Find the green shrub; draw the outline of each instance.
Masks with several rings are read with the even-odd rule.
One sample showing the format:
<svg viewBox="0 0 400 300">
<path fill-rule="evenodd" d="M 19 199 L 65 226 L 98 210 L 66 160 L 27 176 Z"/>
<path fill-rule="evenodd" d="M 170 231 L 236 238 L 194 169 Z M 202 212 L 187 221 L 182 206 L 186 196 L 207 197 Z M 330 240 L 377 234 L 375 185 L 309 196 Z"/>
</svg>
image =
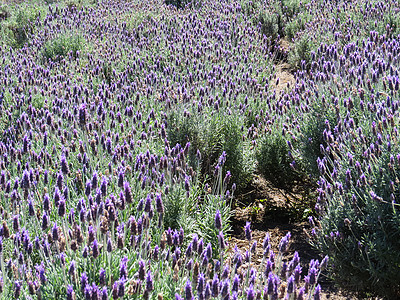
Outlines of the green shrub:
<svg viewBox="0 0 400 300">
<path fill-rule="evenodd" d="M 299 68 L 302 64 L 304 62 L 306 68 L 309 68 L 312 59 L 311 52 L 316 49 L 315 48 L 314 42 L 312 37 L 308 34 L 305 34 L 302 36 L 296 41 L 294 46 L 289 53 L 289 63 L 293 66 Z"/>
<path fill-rule="evenodd" d="M 400 169 L 398 161 L 400 150 L 398 136 L 391 135 L 397 125 L 397 121 L 385 126 L 378 126 L 374 130 L 372 121 L 381 122 L 375 112 L 360 109 L 355 98 L 351 116 L 354 121 L 354 126 L 349 126 L 344 130 L 340 130 L 338 126 L 331 122 L 330 127 L 333 133 L 329 144 L 330 150 L 329 155 L 325 154 L 320 166 L 323 171 L 319 180 L 319 192 L 316 208 L 320 215 L 315 230 L 313 242 L 317 249 L 330 257 L 332 264 L 332 275 L 336 282 L 367 294 L 383 296 L 389 299 L 398 299 L 400 295 L 400 217 L 399 213 L 400 185 Z M 379 146 L 379 151 L 371 151 L 370 145 Z M 359 138 L 358 130 L 362 131 L 366 138 Z M 386 98 L 382 95 L 380 101 Z M 338 111 L 338 115 L 345 115 Z M 340 106 L 339 100 L 336 106 Z"/>
<path fill-rule="evenodd" d="M 0 7 L 0 22 L 9 18 L 11 14 L 10 13 L 8 7 L 4 6 L 5 7 Z"/>
<path fill-rule="evenodd" d="M 305 29 L 304 23 L 305 23 L 303 18 L 301 19 L 298 18 L 286 24 L 285 29 L 285 34 L 288 39 L 291 40 L 295 37 L 297 33 Z"/>
<path fill-rule="evenodd" d="M 180 9 L 183 8 L 191 2 L 190 0 L 165 0 L 165 4 L 168 5 L 172 5 Z"/>
<path fill-rule="evenodd" d="M 264 176 L 264 178 L 271 182 L 275 185 L 283 188 L 292 186 L 297 181 L 301 179 L 301 173 L 291 167 L 292 160 L 289 156 L 289 148 L 286 141 L 282 135 L 278 134 L 275 135 L 269 134 L 262 139 L 260 146 L 256 154 L 259 172 Z"/>
<path fill-rule="evenodd" d="M 24 46 L 29 40 L 29 36 L 33 34 L 36 28 L 35 22 L 43 13 L 41 8 L 33 6 L 28 5 L 22 6 L 23 5 L 12 8 L 4 7 L 0 9 L 0 20 L 2 23 L 1 33 L 7 44 L 15 48 L 20 48 Z"/>
<path fill-rule="evenodd" d="M 368 174 L 364 169 L 368 181 L 373 183 L 357 187 L 357 184 L 352 184 L 350 188 L 335 188 L 333 194 L 324 199 L 330 204 L 325 208 L 325 212 L 319 222 L 319 226 L 313 244 L 322 252 L 329 255 L 333 265 L 332 272 L 335 281 L 341 284 L 363 292 L 385 296 L 389 299 L 399 298 L 400 292 L 400 220 L 399 207 L 397 203 L 399 196 L 399 183 L 394 183 L 394 195 L 390 189 L 390 181 L 395 180 L 399 177 L 400 171 L 398 167 L 394 168 L 393 172 L 388 169 L 390 158 L 380 160 L 373 168 L 372 174 Z M 357 178 L 355 168 L 350 166 L 343 166 L 339 171 L 339 178 L 337 182 L 345 182 L 346 170 L 351 170 L 352 177 Z M 391 196 L 396 199 L 390 204 Z M 380 169 L 384 169 L 384 173 L 380 175 Z M 324 180 L 329 179 L 325 175 Z"/>
<path fill-rule="evenodd" d="M 75 58 L 77 57 L 77 52 L 82 50 L 84 45 L 84 38 L 78 34 L 64 33 L 49 41 L 44 45 L 43 57 L 53 61 L 57 61 L 62 59 L 70 54 Z"/>
<path fill-rule="evenodd" d="M 310 175 L 315 180 L 319 178 L 320 172 L 318 168 L 317 160 L 322 159 L 324 155 L 321 151 L 321 144 L 324 148 L 327 146 L 327 142 L 324 140 L 323 133 L 326 128 L 326 122 L 329 122 L 330 126 L 334 127 L 336 123 L 334 119 L 328 113 L 328 111 L 322 111 L 318 109 L 314 109 L 312 113 L 311 112 L 305 123 L 305 127 L 302 131 L 299 145 L 301 153 L 301 164 L 309 176 Z"/>
<path fill-rule="evenodd" d="M 197 168 L 198 165 L 203 178 L 212 177 L 219 158 L 224 150 L 226 153 L 226 161 L 223 168 L 223 172 L 230 171 L 232 175 L 231 182 L 235 182 L 239 188 L 246 186 L 250 181 L 252 168 L 251 161 L 246 158 L 245 146 L 242 139 L 241 126 L 243 122 L 239 117 L 231 115 L 219 114 L 215 114 L 210 117 L 206 117 L 195 114 L 189 117 L 185 117 L 180 113 L 176 112 L 172 112 L 168 119 L 168 138 L 172 146 L 178 143 L 184 146 L 187 142 L 191 143 L 189 155 L 189 159 L 192 167 Z M 198 149 L 201 154 L 201 160 L 200 165 L 196 155 Z"/>
<path fill-rule="evenodd" d="M 283 25 L 282 18 L 280 14 L 268 11 L 267 11 L 259 13 L 259 14 L 258 20 L 257 18 L 257 23 L 261 24 L 261 33 L 268 37 L 270 37 L 273 42 L 276 42 L 278 35 L 282 35 L 283 31 Z"/>
</svg>

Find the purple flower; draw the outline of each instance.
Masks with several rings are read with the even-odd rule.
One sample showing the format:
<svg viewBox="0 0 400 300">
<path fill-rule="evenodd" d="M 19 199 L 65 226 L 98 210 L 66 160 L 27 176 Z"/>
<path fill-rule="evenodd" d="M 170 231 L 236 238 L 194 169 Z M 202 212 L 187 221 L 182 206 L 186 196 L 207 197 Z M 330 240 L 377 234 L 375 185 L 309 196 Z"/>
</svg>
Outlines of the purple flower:
<svg viewBox="0 0 400 300">
<path fill-rule="evenodd" d="M 92 247 L 92 254 L 94 258 L 97 258 L 99 255 L 100 254 L 99 251 L 98 243 L 96 239 L 94 239 Z"/>
<path fill-rule="evenodd" d="M 98 175 L 96 171 L 95 171 L 92 176 L 91 183 L 91 188 L 96 189 L 98 184 Z"/>
<path fill-rule="evenodd" d="M 245 231 L 245 235 L 246 239 L 250 241 L 252 237 L 251 234 L 250 222 L 246 222 Z"/>
<path fill-rule="evenodd" d="M 43 263 L 37 266 L 36 267 L 36 271 L 38 272 L 38 276 L 42 285 L 44 285 L 45 284 L 47 280 L 45 274 L 45 270 L 43 262 L 41 262 Z"/>
<path fill-rule="evenodd" d="M 209 300 L 211 297 L 211 288 L 209 283 L 207 281 L 206 287 L 205 285 L 204 298 L 205 300 Z"/>
<path fill-rule="evenodd" d="M 222 223 L 220 210 L 217 210 L 215 217 L 215 225 L 216 229 L 220 231 L 222 228 Z"/>
<path fill-rule="evenodd" d="M 232 285 L 232 290 L 233 292 L 237 292 L 239 291 L 240 279 L 239 275 L 237 274 L 235 274 Z"/>
<path fill-rule="evenodd" d="M 204 249 L 204 245 L 203 238 L 201 238 L 198 242 L 197 246 L 197 250 L 198 254 L 202 254 L 202 253 Z"/>
<path fill-rule="evenodd" d="M 118 299 L 119 297 L 118 292 L 118 288 L 119 282 L 117 281 L 115 281 L 112 288 L 112 295 L 113 299 Z"/>
<path fill-rule="evenodd" d="M 271 271 L 268 276 L 267 285 L 267 293 L 268 295 L 272 295 L 276 293 L 276 288 L 277 288 L 276 284 L 276 280 L 275 276 Z"/>
<path fill-rule="evenodd" d="M 300 276 L 302 272 L 302 268 L 299 264 L 295 267 L 294 271 L 294 275 L 295 283 L 298 284 L 299 284 L 300 280 Z"/>
<path fill-rule="evenodd" d="M 61 218 L 62 217 L 65 215 L 66 210 L 66 206 L 65 206 L 66 204 L 64 199 L 60 199 L 58 205 L 59 203 L 58 208 L 58 214 Z"/>
<path fill-rule="evenodd" d="M 279 245 L 279 251 L 280 253 L 284 253 L 288 250 L 287 249 L 291 235 L 290 232 L 288 232 L 285 237 L 282 238 Z"/>
<path fill-rule="evenodd" d="M 28 170 L 25 169 L 22 177 L 21 184 L 21 188 L 27 190 L 30 188 L 30 183 L 29 174 Z"/>
<path fill-rule="evenodd" d="M 92 181 L 88 180 L 85 187 L 85 195 L 88 196 L 91 194 L 91 182 Z"/>
<path fill-rule="evenodd" d="M 318 284 L 315 289 L 314 295 L 313 299 L 316 300 L 320 300 L 321 294 L 321 288 L 319 284 Z"/>
<path fill-rule="evenodd" d="M 18 299 L 20 297 L 21 291 L 21 283 L 19 281 L 15 281 L 14 284 L 14 298 Z"/>
<path fill-rule="evenodd" d="M 62 190 L 63 185 L 63 181 L 64 179 L 62 173 L 58 173 L 57 180 L 56 179 L 56 184 L 59 190 Z M 56 203 L 55 203 L 56 205 L 58 204 Z"/>
<path fill-rule="evenodd" d="M 13 230 L 16 232 L 20 231 L 19 230 L 19 219 L 18 215 L 14 215 L 13 218 Z"/>
<path fill-rule="evenodd" d="M 125 294 L 125 277 L 121 278 L 120 279 L 118 282 L 118 296 L 122 298 L 123 298 Z"/>
<path fill-rule="evenodd" d="M 254 300 L 255 298 L 255 293 L 253 287 L 253 285 L 250 285 L 247 291 L 247 298 L 245 299 L 250 300 Z"/>
<path fill-rule="evenodd" d="M 127 265 L 128 259 L 125 255 L 121 260 L 120 265 L 120 278 L 127 278 Z"/>
<path fill-rule="evenodd" d="M 193 244 L 192 242 L 190 243 L 189 244 L 185 253 L 186 257 L 189 258 L 192 256 L 193 248 Z"/>
<path fill-rule="evenodd" d="M 230 171 L 227 171 L 226 175 L 224 179 L 224 183 L 226 186 L 229 182 L 232 176 Z"/>
<path fill-rule="evenodd" d="M 222 250 L 225 249 L 226 246 L 223 233 L 221 232 L 223 231 L 220 231 L 217 237 L 218 237 L 219 246 Z"/>
<path fill-rule="evenodd" d="M 69 168 L 68 163 L 65 156 L 63 155 L 61 158 L 60 164 L 62 173 L 68 175 L 70 171 Z"/>
<path fill-rule="evenodd" d="M 111 238 L 109 237 L 107 241 L 107 252 L 110 253 L 112 252 L 113 248 Z"/>
<path fill-rule="evenodd" d="M 84 295 L 86 300 L 92 300 L 92 287 L 88 284 L 87 283 L 84 289 Z"/>
<path fill-rule="evenodd" d="M 145 212 L 149 213 L 151 209 L 151 197 L 148 195 L 146 198 L 144 209 Z"/>
<path fill-rule="evenodd" d="M 212 250 L 211 243 L 208 243 L 206 248 L 205 253 L 208 259 L 211 259 L 212 257 Z"/>
<path fill-rule="evenodd" d="M 79 107 L 79 121 L 80 125 L 84 125 L 86 124 L 87 116 L 86 104 L 85 103 L 83 104 Z"/>
<path fill-rule="evenodd" d="M 309 271 L 309 275 L 308 273 L 309 278 L 309 282 L 311 286 L 315 284 L 316 284 L 317 277 L 318 271 L 316 268 L 312 267 L 311 267 Z"/>
<path fill-rule="evenodd" d="M 139 276 L 139 279 L 143 281 L 145 278 L 145 264 L 143 260 L 140 260 L 139 263 L 139 268 L 138 272 Z"/>
<path fill-rule="evenodd" d="M 219 294 L 219 280 L 217 274 L 215 274 L 211 284 L 211 290 L 212 294 L 211 292 L 212 297 L 217 297 Z"/>
<path fill-rule="evenodd" d="M 42 218 L 42 230 L 44 231 L 48 228 L 49 224 L 49 218 L 46 213 L 45 211 Z"/>
<path fill-rule="evenodd" d="M 75 265 L 75 261 L 73 261 L 75 260 L 71 261 L 70 266 L 68 270 L 68 275 L 73 276 L 73 275 L 75 272 L 76 267 Z"/>
<path fill-rule="evenodd" d="M 154 289 L 153 278 L 151 274 L 151 271 L 149 270 L 146 277 L 146 291 L 150 292 Z"/>
<path fill-rule="evenodd" d="M 83 258 L 87 258 L 89 253 L 89 250 L 87 246 L 85 246 L 82 252 L 82 256 Z"/>
<path fill-rule="evenodd" d="M 59 236 L 58 233 L 58 229 L 57 224 L 55 221 L 52 229 L 52 237 L 54 241 L 58 241 Z"/>
<path fill-rule="evenodd" d="M 164 208 L 163 203 L 161 197 L 161 196 L 158 192 L 156 195 L 156 208 L 158 213 L 160 214 L 164 213 Z"/>
<path fill-rule="evenodd" d="M 100 285 L 105 285 L 106 283 L 106 272 L 102 267 L 99 272 L 99 281 Z"/>
<path fill-rule="evenodd" d="M 192 291 L 192 286 L 190 280 L 187 280 L 185 287 L 185 300 L 190 300 L 194 299 Z"/>
<path fill-rule="evenodd" d="M 183 299 L 177 292 L 175 295 L 175 300 L 183 300 Z"/>
<path fill-rule="evenodd" d="M 75 293 L 73 289 L 73 286 L 69 284 L 67 287 L 67 300 L 74 300 L 75 298 Z"/>
<path fill-rule="evenodd" d="M 187 176 L 185 176 L 184 185 L 186 192 L 189 192 L 190 190 L 190 178 Z"/>
<path fill-rule="evenodd" d="M 108 291 L 106 286 L 104 286 L 102 290 L 101 296 L 101 300 L 108 300 Z"/>
<path fill-rule="evenodd" d="M 294 291 L 294 289 L 295 281 L 294 276 L 293 275 L 289 277 L 287 284 L 287 292 L 290 296 Z"/>
<path fill-rule="evenodd" d="M 132 203 L 133 201 L 133 197 L 131 189 L 129 184 L 126 180 L 124 183 L 124 187 L 125 199 L 127 203 Z"/>
<path fill-rule="evenodd" d="M 81 276 L 81 282 L 80 280 L 81 286 L 81 290 L 83 293 L 85 288 L 88 283 L 88 278 L 85 272 L 83 272 Z"/>
<path fill-rule="evenodd" d="M 229 280 L 228 278 L 222 283 L 221 292 L 221 296 L 224 297 L 228 295 L 229 293 Z"/>
</svg>

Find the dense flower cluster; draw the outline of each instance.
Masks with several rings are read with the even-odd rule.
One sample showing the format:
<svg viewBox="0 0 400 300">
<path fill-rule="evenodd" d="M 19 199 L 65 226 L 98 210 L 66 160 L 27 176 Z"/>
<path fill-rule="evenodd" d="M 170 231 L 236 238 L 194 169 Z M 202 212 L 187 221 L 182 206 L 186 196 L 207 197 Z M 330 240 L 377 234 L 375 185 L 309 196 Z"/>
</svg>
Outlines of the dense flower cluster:
<svg viewBox="0 0 400 300">
<path fill-rule="evenodd" d="M 244 116 L 251 102 L 265 96 L 273 69 L 269 64 L 273 50 L 271 42 L 254 27 L 243 13 L 239 2 L 225 3 L 206 2 L 198 11 L 187 9 L 179 11 L 158 1 L 123 2 L 105 1 L 95 5 L 77 6 L 52 4 L 38 12 L 28 5 L 20 8 L 30 29 L 19 43 L 1 43 L 0 154 L 0 191 L 2 223 L 0 227 L 1 291 L 7 298 L 65 298 L 70 299 L 167 298 L 201 299 L 222 298 L 272 299 L 286 294 L 301 299 L 307 295 L 320 295 L 317 279 L 321 266 L 314 260 L 309 273 L 303 281 L 298 256 L 286 263 L 281 257 L 287 246 L 287 236 L 277 259 L 266 239 L 263 263 L 253 267 L 251 258 L 255 245 L 244 254 L 236 249 L 233 261 L 226 258 L 226 234 L 229 209 L 226 202 L 231 200 L 236 185 L 231 183 L 232 174 L 223 170 L 228 155 L 222 151 L 215 164 L 216 188 L 202 187 L 197 172 L 189 162 L 190 141 L 183 144 L 171 144 L 167 134 L 169 112 L 182 110 L 187 119 L 193 114 L 211 111 L 231 115 L 235 110 Z M 174 210 L 187 212 L 195 220 L 209 220 L 208 227 L 189 227 L 189 220 L 179 220 Z M 250 224 L 246 225 L 246 235 L 251 242 Z M 197 161 L 201 161 L 201 153 L 195 148 Z"/>
<path fill-rule="evenodd" d="M 275 163 L 290 163 L 280 170 L 318 175 L 317 218 L 310 218 L 314 244 L 334 260 L 333 270 L 348 280 L 350 274 L 362 274 L 349 283 L 376 285 L 379 291 L 396 290 L 400 261 L 398 200 L 400 152 L 398 140 L 399 99 L 399 21 L 388 14 L 399 15 L 398 1 L 371 2 L 362 0 L 353 5 L 331 1 L 303 1 L 277 5 L 260 1 L 195 1 L 180 9 L 160 1 L 99 1 L 95 4 L 53 3 L 38 7 L 28 4 L 0 11 L 1 32 L 0 49 L 0 289 L 5 298 L 19 298 L 116 299 L 120 298 L 199 299 L 278 299 L 319 299 L 321 290 L 317 282 L 320 272 L 327 267 L 327 259 L 312 261 L 305 272 L 297 254 L 287 260 L 290 235 L 284 236 L 275 254 L 266 236 L 261 263 L 254 263 L 255 249 L 250 222 L 243 229 L 250 246 L 243 252 L 236 248 L 232 257 L 228 255 L 227 235 L 229 211 L 239 174 L 256 170 L 255 154 L 265 135 L 281 137 L 284 158 Z M 282 88 L 274 63 L 286 55 L 281 49 L 282 36 L 293 38 L 294 46 L 289 57 L 299 69 L 292 84 Z M 285 23 L 276 27 L 268 18 Z"/>
</svg>

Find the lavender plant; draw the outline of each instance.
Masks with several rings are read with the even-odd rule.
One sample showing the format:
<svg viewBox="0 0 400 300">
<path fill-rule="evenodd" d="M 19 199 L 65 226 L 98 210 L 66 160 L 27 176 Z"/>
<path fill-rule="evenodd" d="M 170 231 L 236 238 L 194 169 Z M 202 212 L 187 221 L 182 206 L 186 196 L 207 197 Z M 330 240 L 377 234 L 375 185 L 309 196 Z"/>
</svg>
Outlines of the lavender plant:
<svg viewBox="0 0 400 300">
<path fill-rule="evenodd" d="M 289 235 L 283 239 L 276 254 L 266 240 L 262 262 L 256 264 L 257 248 L 252 239 L 250 224 L 246 225 L 247 249 L 235 249 L 233 257 L 228 254 L 230 202 L 235 201 L 234 189 L 248 182 L 258 156 L 260 168 L 264 153 L 278 156 L 283 164 L 272 163 L 274 157 L 267 160 L 268 171 L 278 168 L 279 178 L 287 181 L 296 172 L 306 170 L 310 178 L 318 182 L 315 225 L 310 235 L 315 246 L 331 258 L 333 275 L 358 289 L 396 299 L 399 290 L 398 223 L 398 114 L 399 6 L 397 1 L 359 1 L 353 4 L 331 1 L 279 1 L 205 1 L 177 8 L 159 1 L 41 2 L 6 7 L 11 15 L 1 19 L 0 66 L 0 268 L 0 289 L 4 298 L 25 298 L 150 299 L 235 298 L 248 299 L 285 297 L 289 299 L 319 298 L 318 276 L 326 267 L 327 259 L 312 262 L 306 275 L 301 280 L 298 256 L 286 257 Z M 282 58 L 278 46 L 286 38 L 293 38 L 290 59 L 297 70 L 294 82 L 282 88 L 273 63 Z"/>
</svg>

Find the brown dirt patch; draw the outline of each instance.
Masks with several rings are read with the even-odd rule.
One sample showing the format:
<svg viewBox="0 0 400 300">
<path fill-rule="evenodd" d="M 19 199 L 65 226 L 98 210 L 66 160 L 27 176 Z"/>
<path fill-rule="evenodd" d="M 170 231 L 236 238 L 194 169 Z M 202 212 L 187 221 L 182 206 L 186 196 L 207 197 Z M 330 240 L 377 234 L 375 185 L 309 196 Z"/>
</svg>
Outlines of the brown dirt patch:
<svg viewBox="0 0 400 300">
<path fill-rule="evenodd" d="M 291 65 L 287 63 L 281 63 L 276 66 L 276 78 L 279 78 L 279 81 L 275 88 L 276 91 L 278 95 L 282 92 L 286 90 L 289 90 L 293 88 L 295 83 L 295 78 L 292 72 L 293 72 Z"/>
</svg>

